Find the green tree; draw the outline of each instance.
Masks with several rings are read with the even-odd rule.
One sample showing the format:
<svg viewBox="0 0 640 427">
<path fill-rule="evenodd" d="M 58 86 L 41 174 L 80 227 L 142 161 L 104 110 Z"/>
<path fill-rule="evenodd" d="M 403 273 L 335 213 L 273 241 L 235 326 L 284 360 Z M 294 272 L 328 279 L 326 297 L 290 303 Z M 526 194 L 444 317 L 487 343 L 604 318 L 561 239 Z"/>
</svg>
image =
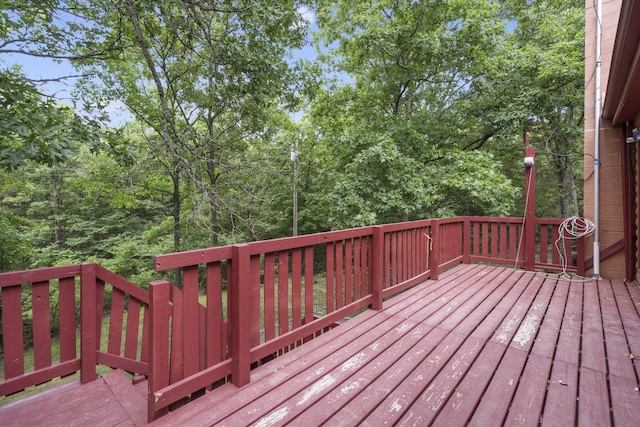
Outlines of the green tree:
<svg viewBox="0 0 640 427">
<path fill-rule="evenodd" d="M 66 75 L 37 80 L 28 78 L 19 67 L 1 66 L 7 55 L 42 58 L 54 61 L 80 61 L 90 58 L 104 58 L 110 56 L 114 46 L 101 46 L 99 50 L 96 41 L 103 37 L 100 28 L 94 25 L 100 13 L 87 2 L 81 1 L 22 1 L 4 2 L 0 12 L 0 126 L 3 131 L 0 137 L 0 168 L 15 168 L 30 160 L 50 166 L 58 165 L 71 158 L 80 145 L 87 145 L 93 150 L 107 149 L 125 155 L 123 148 L 118 142 L 117 135 L 112 132 L 103 132 L 102 126 L 104 117 L 98 116 L 89 117 L 78 114 L 71 106 L 61 104 L 53 95 L 45 95 L 42 85 L 53 81 L 69 82 L 78 76 Z"/>
<path fill-rule="evenodd" d="M 498 132 L 494 126 L 487 126 L 482 112 L 469 108 L 485 95 L 472 83 L 486 79 L 491 68 L 487 66 L 492 57 L 502 52 L 506 31 L 497 3 L 485 0 L 413 2 L 380 0 L 365 4 L 356 2 L 321 2 L 318 12 L 319 40 L 325 47 L 324 57 L 337 71 L 350 75 L 348 83 L 332 86 L 313 108 L 312 114 L 335 158 L 334 166 L 339 175 L 333 196 L 335 207 L 352 206 L 334 212 L 334 218 L 343 218 L 346 212 L 362 217 L 358 224 L 386 221 L 395 221 L 441 214 L 504 213 L 511 211 L 516 191 L 502 171 L 499 163 L 484 155 L 465 154 L 464 151 L 479 149 Z M 500 197 L 487 197 L 480 203 L 470 200 L 471 191 L 461 191 L 465 184 L 476 183 L 488 180 L 486 185 L 479 186 L 484 194 L 493 180 L 500 189 Z"/>
<path fill-rule="evenodd" d="M 237 162 L 244 152 L 251 149 L 251 141 L 268 139 L 277 132 L 278 120 L 275 111 L 295 104 L 302 89 L 302 68 L 291 61 L 291 50 L 304 44 L 307 27 L 294 1 L 265 3 L 246 0 L 224 2 L 216 6 L 176 0 L 165 2 L 154 2 L 153 8 L 130 1 L 123 2 L 108 19 L 108 23 L 118 22 L 105 43 L 112 46 L 110 40 L 123 39 L 136 48 L 123 51 L 120 59 L 91 64 L 107 90 L 94 94 L 109 99 L 121 99 L 141 122 L 157 135 L 165 152 L 171 159 L 167 172 L 173 181 L 176 194 L 174 206 L 174 231 L 180 230 L 180 180 L 188 179 L 197 191 L 193 206 L 201 206 L 199 200 L 207 203 L 197 213 L 209 215 L 208 228 L 211 234 L 210 244 L 217 245 L 221 234 L 232 232 L 238 210 L 224 188 L 242 187 L 247 181 L 222 182 L 238 175 L 238 169 L 252 171 L 256 164 Z M 86 86 L 95 85 L 95 80 L 90 80 Z M 251 188 L 243 188 L 251 195 Z"/>
</svg>

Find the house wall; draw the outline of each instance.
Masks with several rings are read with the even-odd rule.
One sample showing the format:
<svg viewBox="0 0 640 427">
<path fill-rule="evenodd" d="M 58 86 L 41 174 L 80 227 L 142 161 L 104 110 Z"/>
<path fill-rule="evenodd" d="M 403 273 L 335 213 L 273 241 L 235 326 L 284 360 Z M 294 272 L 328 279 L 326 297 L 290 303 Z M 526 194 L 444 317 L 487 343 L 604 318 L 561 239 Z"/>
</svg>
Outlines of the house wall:
<svg viewBox="0 0 640 427">
<path fill-rule="evenodd" d="M 636 263 L 635 268 L 636 273 L 635 278 L 636 282 L 640 284 L 640 148 L 637 143 L 634 150 L 635 170 L 635 196 L 636 194 L 635 205 L 634 232 L 636 239 L 636 243 L 635 247 L 636 251 L 635 256 Z M 640 112 L 634 121 L 634 127 L 640 129 Z"/>
<path fill-rule="evenodd" d="M 624 136 L 621 128 L 612 126 L 610 121 L 602 119 L 600 125 L 600 238 L 600 252 L 604 251 L 609 247 L 624 238 L 623 223 L 622 176 L 622 141 Z M 596 34 L 597 22 L 595 4 L 594 0 L 586 0 L 585 31 L 585 121 L 584 174 L 585 178 L 584 189 L 584 217 L 594 220 L 594 178 L 595 94 Z M 621 6 L 621 0 L 603 0 L 601 18 L 603 35 L 601 49 L 601 102 L 604 102 L 611 61 Z M 600 262 L 600 276 L 607 278 L 625 278 L 625 264 L 624 251 L 619 251 L 614 255 Z M 587 243 L 587 259 L 593 255 L 593 236 Z"/>
</svg>

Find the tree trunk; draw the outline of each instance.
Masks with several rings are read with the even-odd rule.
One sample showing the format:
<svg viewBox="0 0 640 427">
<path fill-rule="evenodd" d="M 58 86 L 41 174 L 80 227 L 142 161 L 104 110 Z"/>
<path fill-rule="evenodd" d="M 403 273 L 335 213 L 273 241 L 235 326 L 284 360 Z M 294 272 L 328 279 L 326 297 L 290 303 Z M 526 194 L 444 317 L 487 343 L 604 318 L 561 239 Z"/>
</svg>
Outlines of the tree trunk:
<svg viewBox="0 0 640 427">
<path fill-rule="evenodd" d="M 59 186 L 63 178 L 54 172 L 52 175 L 52 188 L 51 199 L 53 211 L 53 217 L 54 239 L 55 243 L 60 247 L 64 244 L 64 240 L 62 230 L 61 215 L 61 211 L 60 207 L 61 203 L 60 198 L 60 190 Z"/>
<path fill-rule="evenodd" d="M 561 217 L 566 218 L 579 215 L 577 192 L 575 181 L 572 173 L 571 162 L 568 157 L 560 157 L 556 163 L 558 167 L 558 176 L 561 187 L 560 203 L 561 205 Z"/>
<path fill-rule="evenodd" d="M 179 181 L 180 168 L 179 164 L 180 164 L 179 160 L 174 156 L 173 160 L 172 179 L 173 184 L 172 205 L 173 227 L 173 231 L 174 251 L 180 251 L 181 243 L 181 203 Z"/>
<path fill-rule="evenodd" d="M 219 242 L 219 232 L 218 211 L 217 180 L 218 176 L 216 171 L 215 162 L 215 149 L 212 143 L 209 148 L 207 171 L 210 180 L 208 191 L 210 201 L 211 217 L 212 247 L 218 246 Z"/>
</svg>

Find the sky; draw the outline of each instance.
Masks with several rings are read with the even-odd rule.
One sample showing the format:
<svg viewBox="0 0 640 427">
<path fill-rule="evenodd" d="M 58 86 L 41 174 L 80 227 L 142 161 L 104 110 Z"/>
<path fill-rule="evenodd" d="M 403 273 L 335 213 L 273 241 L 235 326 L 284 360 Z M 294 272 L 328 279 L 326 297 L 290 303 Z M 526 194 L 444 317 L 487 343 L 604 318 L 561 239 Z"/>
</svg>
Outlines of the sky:
<svg viewBox="0 0 640 427">
<path fill-rule="evenodd" d="M 55 61 L 47 58 L 41 58 L 19 54 L 2 54 L 0 58 L 0 67 L 4 67 L 16 65 L 20 66 L 27 77 L 33 80 L 59 79 L 60 77 L 78 74 L 68 60 Z M 74 105 L 73 86 L 74 79 L 67 79 L 63 81 L 51 81 L 38 85 L 44 94 L 55 97 L 59 101 L 70 105 Z M 111 126 L 120 126 L 127 122 L 132 120 L 132 116 L 123 103 L 117 100 L 109 103 L 106 107 L 106 111 L 111 119 Z M 313 59 L 317 56 L 315 50 L 311 45 L 293 52 L 294 60 L 300 58 Z M 311 29 L 317 29 L 313 11 L 307 8 L 299 8 L 298 10 L 309 25 Z"/>
</svg>

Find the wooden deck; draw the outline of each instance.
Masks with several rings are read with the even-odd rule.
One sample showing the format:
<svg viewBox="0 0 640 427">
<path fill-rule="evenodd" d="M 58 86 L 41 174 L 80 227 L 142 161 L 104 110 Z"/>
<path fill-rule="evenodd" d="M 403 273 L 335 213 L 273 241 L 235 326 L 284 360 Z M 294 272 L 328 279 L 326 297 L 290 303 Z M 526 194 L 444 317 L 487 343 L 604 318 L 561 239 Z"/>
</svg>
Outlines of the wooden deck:
<svg viewBox="0 0 640 427">
<path fill-rule="evenodd" d="M 541 425 L 640 426 L 640 398 L 639 385 L 640 353 L 640 290 L 636 284 L 607 280 L 575 282 L 507 268 L 478 265 L 461 265 L 441 275 L 438 281 L 428 281 L 385 302 L 382 311 L 370 310 L 300 347 L 252 371 L 250 384 L 239 389 L 229 383 L 151 423 L 158 426 L 243 425 L 380 425 Z M 45 399 L 31 398 L 0 407 L 0 425 L 70 425 L 73 418 L 39 418 L 38 414 L 59 411 L 64 394 L 47 392 L 54 403 Z M 139 416 L 120 419 L 94 417 L 89 423 L 79 401 L 76 407 L 77 425 L 140 425 Z M 94 387 L 100 381 L 80 387 L 66 387 L 67 394 Z"/>
</svg>

